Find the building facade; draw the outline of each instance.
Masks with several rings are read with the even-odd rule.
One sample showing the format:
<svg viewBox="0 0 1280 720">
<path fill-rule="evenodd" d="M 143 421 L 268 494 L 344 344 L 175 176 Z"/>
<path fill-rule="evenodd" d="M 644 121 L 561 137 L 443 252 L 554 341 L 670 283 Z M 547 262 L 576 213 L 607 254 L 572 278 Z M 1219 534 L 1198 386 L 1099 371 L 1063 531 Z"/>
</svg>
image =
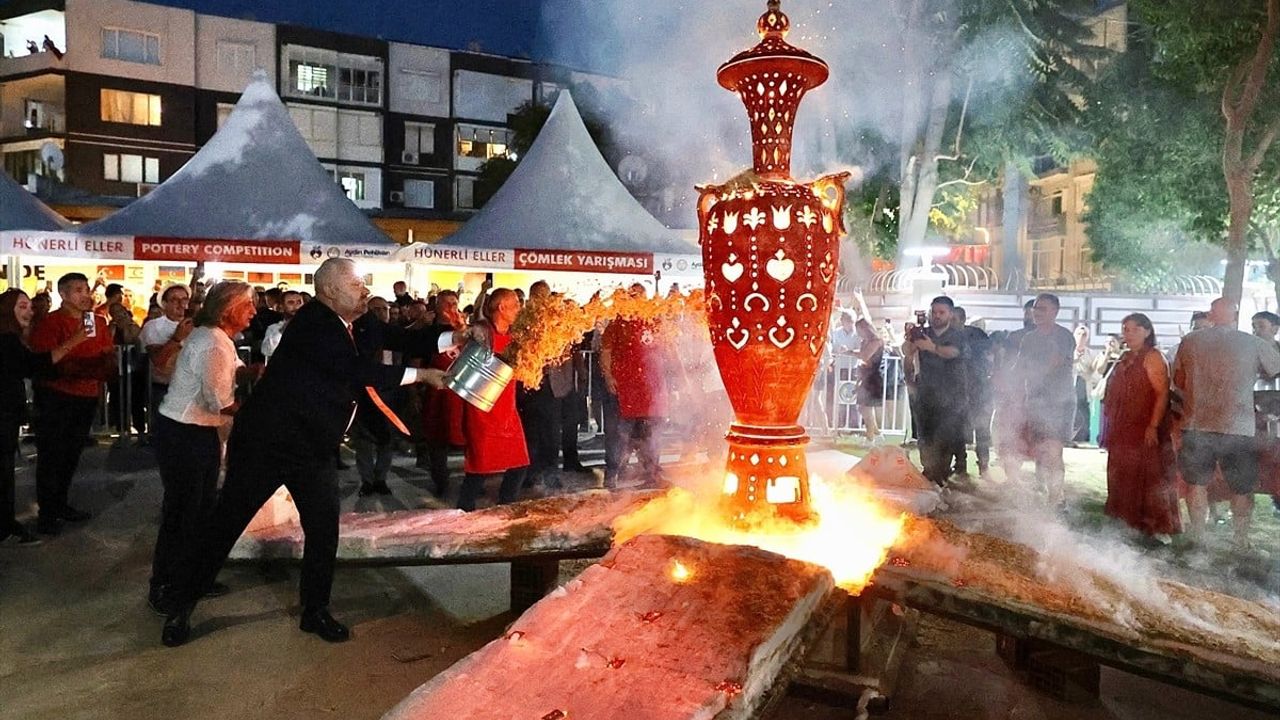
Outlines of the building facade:
<svg viewBox="0 0 1280 720">
<path fill-rule="evenodd" d="M 226 18 L 128 0 L 13 0 L 0 9 L 0 162 L 19 183 L 37 176 L 55 178 L 94 197 L 140 197 L 179 169 L 223 124 L 256 68 L 266 69 L 304 139 L 348 196 L 396 239 L 431 239 L 449 231 L 475 210 L 474 183 L 483 161 L 510 153 L 509 115 L 527 101 L 549 102 L 568 83 L 597 77 L 519 59 L 394 42 L 299 27 Z"/>
</svg>

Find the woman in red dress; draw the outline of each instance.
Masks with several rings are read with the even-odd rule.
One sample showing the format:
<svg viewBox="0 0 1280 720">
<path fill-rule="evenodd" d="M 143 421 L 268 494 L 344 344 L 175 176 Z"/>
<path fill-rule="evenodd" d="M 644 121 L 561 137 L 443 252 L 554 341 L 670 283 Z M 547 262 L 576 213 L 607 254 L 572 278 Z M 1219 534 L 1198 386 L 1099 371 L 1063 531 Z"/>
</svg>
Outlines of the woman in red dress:
<svg viewBox="0 0 1280 720">
<path fill-rule="evenodd" d="M 1156 336 L 1149 318 L 1138 312 L 1123 318 L 1122 337 L 1129 351 L 1117 362 L 1107 386 L 1103 409 L 1107 424 L 1107 477 L 1108 493 L 1105 512 L 1146 535 L 1167 544 L 1170 535 L 1182 531 L 1174 483 L 1172 446 L 1169 435 L 1167 413 L 1169 386 L 1168 367 L 1161 353 L 1155 349 Z"/>
<path fill-rule="evenodd" d="M 485 482 L 491 478 L 502 476 L 497 502 L 501 504 L 515 501 L 522 485 L 529 461 L 523 428 L 516 407 L 516 382 L 511 382 L 504 390 L 491 410 L 486 413 L 469 404 L 464 405 L 461 424 L 464 442 L 464 478 L 457 506 L 464 511 L 474 510 L 478 496 L 483 493 Z M 510 327 L 520 309 L 519 301 L 513 290 L 501 288 L 492 292 L 485 301 L 485 315 L 489 321 L 476 326 L 486 328 L 491 349 L 496 353 L 504 351 L 511 342 Z"/>
</svg>

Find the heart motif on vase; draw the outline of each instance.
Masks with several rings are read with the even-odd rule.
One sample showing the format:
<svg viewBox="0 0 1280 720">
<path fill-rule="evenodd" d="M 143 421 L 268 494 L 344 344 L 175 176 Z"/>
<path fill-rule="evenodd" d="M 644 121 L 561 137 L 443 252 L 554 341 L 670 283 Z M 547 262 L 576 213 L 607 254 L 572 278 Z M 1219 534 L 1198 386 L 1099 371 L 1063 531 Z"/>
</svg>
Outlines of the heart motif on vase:
<svg viewBox="0 0 1280 720">
<path fill-rule="evenodd" d="M 730 345 L 737 350 L 741 350 L 746 344 L 749 339 L 749 331 L 744 328 L 728 328 L 725 332 L 725 336 Z M 735 333 L 739 333 L 736 338 Z"/>
<path fill-rule="evenodd" d="M 774 258 L 769 260 L 766 264 L 766 272 L 772 277 L 779 282 L 784 282 L 794 274 L 795 265 L 793 261 L 785 257 L 784 251 L 779 249 Z"/>
<path fill-rule="evenodd" d="M 820 274 L 824 283 L 830 284 L 834 277 L 831 266 L 824 264 L 820 266 Z"/>
<path fill-rule="evenodd" d="M 741 263 L 736 261 L 735 257 L 731 256 L 732 263 L 724 263 L 721 268 L 722 274 L 730 283 L 734 283 L 743 275 L 744 267 Z"/>
</svg>

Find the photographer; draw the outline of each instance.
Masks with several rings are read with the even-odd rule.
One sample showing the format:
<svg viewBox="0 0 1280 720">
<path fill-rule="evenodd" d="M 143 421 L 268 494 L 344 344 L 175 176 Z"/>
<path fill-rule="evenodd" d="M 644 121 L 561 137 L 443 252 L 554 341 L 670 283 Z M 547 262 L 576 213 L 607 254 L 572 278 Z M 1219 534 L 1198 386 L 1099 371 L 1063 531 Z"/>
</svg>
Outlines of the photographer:
<svg viewBox="0 0 1280 720">
<path fill-rule="evenodd" d="M 917 313 L 917 323 L 906 327 L 906 341 L 902 347 L 903 355 L 918 374 L 916 381 L 916 424 L 918 429 L 921 460 L 925 476 L 941 488 L 947 484 L 954 448 L 962 443 L 966 422 L 967 400 L 965 393 L 965 344 L 963 334 L 953 326 L 953 300 L 940 295 L 932 300 L 926 328 L 924 324 L 924 312 Z"/>
</svg>

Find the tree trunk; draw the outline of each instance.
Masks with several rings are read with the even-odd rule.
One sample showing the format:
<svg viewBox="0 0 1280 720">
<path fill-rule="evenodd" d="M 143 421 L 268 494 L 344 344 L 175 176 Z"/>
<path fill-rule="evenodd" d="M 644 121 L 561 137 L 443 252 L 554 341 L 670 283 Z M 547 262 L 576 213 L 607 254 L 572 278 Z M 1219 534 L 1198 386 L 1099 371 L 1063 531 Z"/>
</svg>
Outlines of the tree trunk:
<svg viewBox="0 0 1280 720">
<path fill-rule="evenodd" d="M 1027 273 L 1020 251 L 1020 243 L 1022 228 L 1027 214 L 1029 185 L 1027 177 L 1019 166 L 1012 162 L 1007 162 L 1004 169 L 1002 188 L 1002 204 L 1001 267 L 999 271 L 1006 289 L 1021 290 L 1027 286 Z"/>
<path fill-rule="evenodd" d="M 1234 68 L 1224 86 L 1221 107 L 1226 125 L 1222 156 L 1222 165 L 1230 202 L 1227 242 L 1227 266 L 1225 270 L 1223 295 L 1239 307 L 1243 294 L 1243 283 L 1248 250 L 1248 234 L 1255 202 L 1253 195 L 1255 175 L 1280 129 L 1280 115 L 1273 116 L 1263 129 L 1255 146 L 1245 153 L 1245 137 L 1249 132 L 1267 76 L 1280 26 L 1280 0 L 1267 0 L 1267 18 L 1256 51 Z"/>
<path fill-rule="evenodd" d="M 908 174 L 903 180 L 900 203 L 899 230 L 899 251 L 924 246 L 929 224 L 929 218 L 938 183 L 938 158 L 951 104 L 951 74 L 949 70 L 935 70 L 928 108 L 927 124 L 918 133 L 914 145 L 914 162 L 908 163 Z"/>
</svg>

